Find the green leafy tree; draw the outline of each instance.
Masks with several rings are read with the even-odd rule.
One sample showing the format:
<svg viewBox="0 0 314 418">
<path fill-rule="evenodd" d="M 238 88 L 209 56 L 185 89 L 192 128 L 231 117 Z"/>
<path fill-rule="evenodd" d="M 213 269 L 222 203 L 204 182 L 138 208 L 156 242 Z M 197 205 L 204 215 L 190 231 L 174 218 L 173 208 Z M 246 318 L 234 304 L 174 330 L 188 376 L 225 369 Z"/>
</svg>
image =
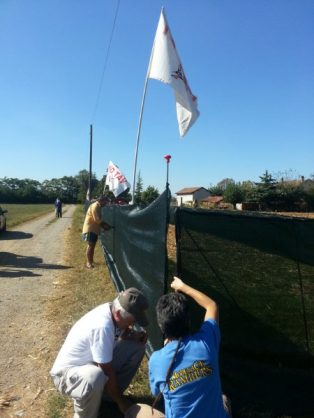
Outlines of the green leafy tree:
<svg viewBox="0 0 314 418">
<path fill-rule="evenodd" d="M 43 197 L 40 182 L 30 179 L 26 179 L 8 178 L 6 177 L 0 180 L 0 197 L 3 202 L 12 203 L 36 203 L 42 201 Z"/>
<path fill-rule="evenodd" d="M 78 198 L 79 190 L 80 189 L 79 184 L 76 178 L 71 176 L 65 176 L 60 179 L 59 183 L 61 188 L 61 193 L 59 197 L 63 202 L 68 203 L 72 203 L 77 202 Z"/>
<path fill-rule="evenodd" d="M 156 199 L 157 199 L 160 194 L 159 193 L 158 189 L 152 186 L 148 186 L 142 193 L 141 196 L 142 204 L 143 202 L 146 206 L 147 205 L 151 203 Z"/>
<path fill-rule="evenodd" d="M 217 186 L 213 186 L 209 188 L 209 190 L 211 194 L 211 195 L 216 196 L 222 196 L 224 192 L 224 191 L 223 187 L 216 185 Z"/>
<path fill-rule="evenodd" d="M 243 191 L 240 184 L 230 183 L 226 186 L 226 188 L 223 194 L 224 200 L 225 202 L 230 203 L 234 206 L 234 209 L 236 207 L 236 203 L 241 203 L 243 200 Z"/>
<path fill-rule="evenodd" d="M 257 187 L 255 183 L 249 180 L 247 180 L 240 183 L 243 195 L 243 202 L 255 202 L 256 200 L 255 196 L 256 194 Z"/>
<path fill-rule="evenodd" d="M 106 181 L 106 175 L 104 175 L 101 180 L 97 182 L 94 189 L 92 191 L 93 196 L 97 196 L 98 197 L 104 194 L 109 194 L 107 193 L 106 192 L 106 188 L 108 188 L 109 187 L 105 185 Z M 109 189 L 108 190 L 109 192 Z"/>
<path fill-rule="evenodd" d="M 287 183 L 283 182 L 278 184 L 276 188 L 277 201 L 276 204 L 276 209 L 281 210 L 290 211 L 297 210 L 304 204 L 306 200 L 304 191 L 298 186 L 296 186 L 287 181 Z"/>
<path fill-rule="evenodd" d="M 79 185 L 78 200 L 81 202 L 85 202 L 87 193 L 89 186 L 89 171 L 85 170 L 81 170 L 76 176 Z M 93 172 L 91 181 L 92 197 L 95 197 L 94 191 L 97 187 L 98 183 L 98 181 L 95 174 Z"/>
</svg>

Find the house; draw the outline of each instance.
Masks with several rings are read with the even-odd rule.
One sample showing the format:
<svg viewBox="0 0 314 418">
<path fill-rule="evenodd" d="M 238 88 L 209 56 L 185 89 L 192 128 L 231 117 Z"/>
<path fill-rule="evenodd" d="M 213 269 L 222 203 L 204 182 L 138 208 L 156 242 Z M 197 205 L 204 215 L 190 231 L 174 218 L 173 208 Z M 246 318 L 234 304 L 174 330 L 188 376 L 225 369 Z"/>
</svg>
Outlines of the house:
<svg viewBox="0 0 314 418">
<path fill-rule="evenodd" d="M 198 203 L 202 200 L 209 196 L 210 196 L 210 191 L 203 187 L 190 187 L 188 188 L 184 188 L 176 192 L 177 198 L 177 204 L 178 206 L 185 205 L 189 205 L 193 206 Z"/>
<path fill-rule="evenodd" d="M 223 200 L 223 196 L 209 196 L 201 200 L 201 202 L 205 207 L 210 208 L 217 208 L 222 204 Z"/>
</svg>

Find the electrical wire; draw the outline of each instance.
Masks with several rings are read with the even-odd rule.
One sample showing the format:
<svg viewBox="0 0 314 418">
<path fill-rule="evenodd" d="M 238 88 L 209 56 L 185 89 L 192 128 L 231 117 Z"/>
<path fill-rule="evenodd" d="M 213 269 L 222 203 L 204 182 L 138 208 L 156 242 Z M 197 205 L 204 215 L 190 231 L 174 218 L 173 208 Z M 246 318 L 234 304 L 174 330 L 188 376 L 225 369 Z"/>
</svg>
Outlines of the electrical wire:
<svg viewBox="0 0 314 418">
<path fill-rule="evenodd" d="M 99 106 L 99 103 L 102 89 L 104 78 L 105 73 L 106 71 L 109 58 L 111 47 L 112 42 L 116 24 L 118 14 L 120 6 L 120 0 L 117 0 L 117 5 L 114 18 L 109 41 L 106 53 L 105 59 L 101 76 L 98 90 L 95 103 L 94 109 L 91 120 L 93 121 L 94 119 Z"/>
</svg>

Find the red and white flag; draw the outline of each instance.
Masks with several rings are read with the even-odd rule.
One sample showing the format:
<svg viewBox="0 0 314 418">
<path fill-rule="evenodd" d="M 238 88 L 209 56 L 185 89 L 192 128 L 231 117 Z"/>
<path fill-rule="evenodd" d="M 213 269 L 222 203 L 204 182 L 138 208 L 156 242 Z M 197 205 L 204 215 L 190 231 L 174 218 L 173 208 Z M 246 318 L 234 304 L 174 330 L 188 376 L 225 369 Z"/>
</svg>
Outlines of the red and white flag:
<svg viewBox="0 0 314 418">
<path fill-rule="evenodd" d="M 184 136 L 200 114 L 197 108 L 197 98 L 193 95 L 184 72 L 172 35 L 163 10 L 162 9 L 155 37 L 150 64 L 148 72 L 148 78 L 156 79 L 171 86 L 174 91 L 176 103 L 177 116 L 179 127 L 180 136 Z"/>
<path fill-rule="evenodd" d="M 109 161 L 106 178 L 106 182 L 105 184 L 109 186 L 109 190 L 112 191 L 116 198 L 117 197 L 127 189 L 130 189 L 131 186 L 125 177 L 116 165 L 111 161 Z"/>
</svg>

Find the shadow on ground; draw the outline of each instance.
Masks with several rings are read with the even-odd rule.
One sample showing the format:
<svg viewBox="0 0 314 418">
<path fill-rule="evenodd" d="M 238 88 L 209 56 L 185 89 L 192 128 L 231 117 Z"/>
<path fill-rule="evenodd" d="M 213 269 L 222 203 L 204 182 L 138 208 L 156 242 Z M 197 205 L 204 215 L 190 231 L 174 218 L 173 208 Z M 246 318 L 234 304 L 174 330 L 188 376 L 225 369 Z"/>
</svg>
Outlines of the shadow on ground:
<svg viewBox="0 0 314 418">
<path fill-rule="evenodd" d="M 62 270 L 72 268 L 71 266 L 67 266 L 56 264 L 47 264 L 43 263 L 43 259 L 39 257 L 29 256 L 25 256 L 7 252 L 0 252 L 0 277 L 26 277 L 39 276 L 42 274 L 37 274 L 29 270 L 37 269 Z"/>
<path fill-rule="evenodd" d="M 2 232 L 0 235 L 0 240 L 14 240 L 25 239 L 29 239 L 33 237 L 33 234 L 19 231 L 5 231 L 7 232 Z"/>
</svg>

